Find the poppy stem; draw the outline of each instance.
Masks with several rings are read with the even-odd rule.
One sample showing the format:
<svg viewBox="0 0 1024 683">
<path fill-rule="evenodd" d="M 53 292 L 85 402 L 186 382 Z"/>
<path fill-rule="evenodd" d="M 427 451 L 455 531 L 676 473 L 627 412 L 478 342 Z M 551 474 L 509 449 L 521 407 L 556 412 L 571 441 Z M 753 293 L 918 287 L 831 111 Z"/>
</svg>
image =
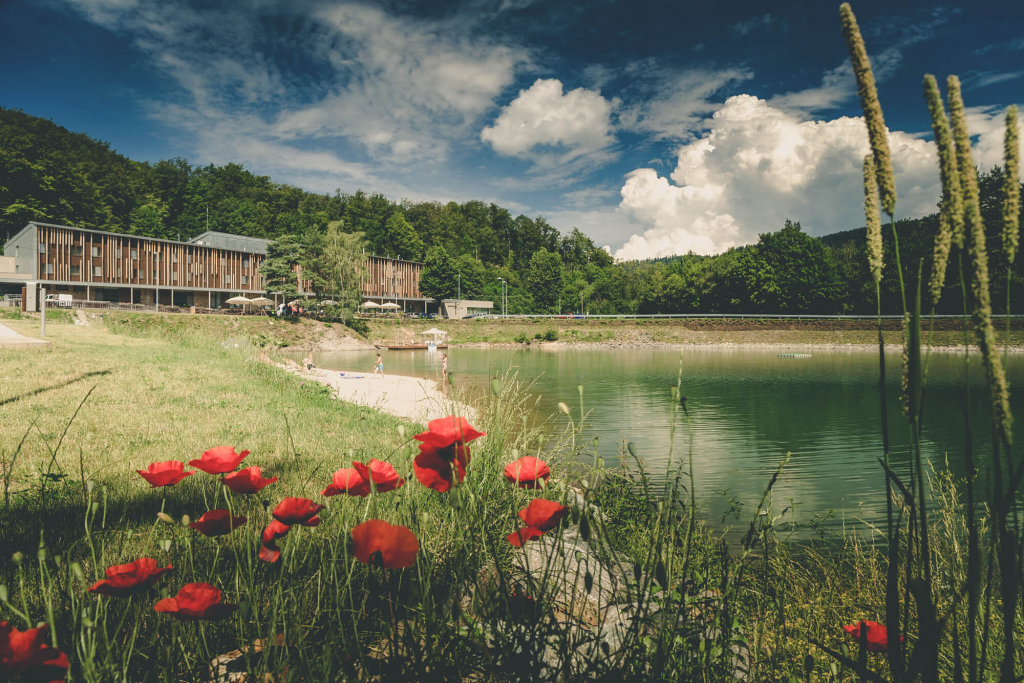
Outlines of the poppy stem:
<svg viewBox="0 0 1024 683">
<path fill-rule="evenodd" d="M 385 584 L 388 592 L 388 602 L 391 627 L 391 649 L 392 657 L 397 657 L 397 647 L 398 641 L 397 626 L 395 618 L 392 591 L 386 567 L 381 566 Z"/>
</svg>

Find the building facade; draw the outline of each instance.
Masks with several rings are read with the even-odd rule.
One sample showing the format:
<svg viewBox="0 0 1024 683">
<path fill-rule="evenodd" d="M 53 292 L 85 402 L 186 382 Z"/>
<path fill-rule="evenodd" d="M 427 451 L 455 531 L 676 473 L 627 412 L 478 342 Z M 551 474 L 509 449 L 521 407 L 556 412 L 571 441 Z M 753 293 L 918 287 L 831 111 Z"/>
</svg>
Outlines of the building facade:
<svg viewBox="0 0 1024 683">
<path fill-rule="evenodd" d="M 269 240 L 209 231 L 186 241 L 165 240 L 37 222 L 32 222 L 5 243 L 4 255 L 0 257 L 0 294 L 18 294 L 31 283 L 47 288 L 47 294 L 69 294 L 77 300 L 187 307 L 219 308 L 231 297 L 241 295 L 251 298 L 267 294 L 266 279 L 259 270 L 266 258 Z M 423 296 L 418 287 L 423 263 L 369 255 L 361 288 L 364 300 L 381 304 L 394 303 L 407 312 L 426 312 L 432 299 Z M 312 295 L 311 284 L 297 266 L 299 291 L 302 296 Z"/>
<path fill-rule="evenodd" d="M 186 242 L 158 239 L 34 222 L 6 242 L 4 262 L 0 264 L 0 286 L 10 289 L 35 281 L 51 293 L 68 293 L 75 299 L 115 302 L 217 308 L 228 298 L 239 294 L 252 297 L 267 293 L 260 267 L 266 256 L 267 240 L 208 232 Z"/>
</svg>

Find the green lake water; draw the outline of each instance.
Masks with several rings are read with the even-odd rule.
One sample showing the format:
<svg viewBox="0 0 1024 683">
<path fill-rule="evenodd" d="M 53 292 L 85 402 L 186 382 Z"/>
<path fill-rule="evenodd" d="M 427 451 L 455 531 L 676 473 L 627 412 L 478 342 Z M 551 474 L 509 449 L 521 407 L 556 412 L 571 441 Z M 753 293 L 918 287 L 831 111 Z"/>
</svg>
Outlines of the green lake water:
<svg viewBox="0 0 1024 683">
<path fill-rule="evenodd" d="M 667 471 L 671 423 L 670 388 L 675 382 L 682 357 L 682 384 L 692 419 L 696 493 L 704 517 L 719 527 L 734 500 L 752 514 L 768 481 L 787 452 L 792 456 L 774 491 L 775 511 L 795 504 L 796 521 L 803 523 L 834 513 L 828 524 L 852 523 L 856 519 L 885 524 L 884 476 L 876 458 L 882 456 L 877 353 L 814 350 L 809 358 L 780 358 L 787 350 L 708 348 L 665 349 L 449 349 L 449 369 L 459 384 L 470 379 L 483 386 L 487 377 L 515 365 L 522 380 L 536 380 L 533 391 L 540 396 L 539 412 L 544 416 L 557 413 L 557 403 L 566 402 L 578 416 L 578 383 L 584 385 L 584 404 L 590 415 L 586 438 L 599 437 L 599 453 L 609 465 L 617 463 L 625 442 L 632 441 L 653 480 L 663 482 Z M 948 467 L 962 474 L 965 416 L 963 354 L 931 353 L 923 433 L 923 451 L 936 468 Z M 900 355 L 887 353 L 887 391 L 894 469 L 906 473 L 909 457 L 909 433 L 900 408 Z M 990 424 L 980 361 L 972 355 L 970 400 L 976 454 L 982 461 L 990 454 Z M 435 378 L 440 374 L 441 353 L 421 351 L 383 351 L 386 372 Z M 314 358 L 319 368 L 371 371 L 376 352 L 323 353 Z M 1007 371 L 1013 389 L 1024 377 L 1024 357 L 1009 356 Z M 689 445 L 685 423 L 681 419 L 676 428 L 676 457 L 685 457 Z M 1024 395 L 1012 399 L 1015 414 L 1024 409 Z"/>
</svg>

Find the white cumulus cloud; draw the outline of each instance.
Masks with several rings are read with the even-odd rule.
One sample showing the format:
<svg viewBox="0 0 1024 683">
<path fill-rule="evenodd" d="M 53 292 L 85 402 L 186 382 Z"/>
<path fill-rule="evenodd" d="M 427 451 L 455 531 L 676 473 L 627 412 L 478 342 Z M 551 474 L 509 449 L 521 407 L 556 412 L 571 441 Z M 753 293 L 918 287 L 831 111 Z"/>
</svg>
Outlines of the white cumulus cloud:
<svg viewBox="0 0 1024 683">
<path fill-rule="evenodd" d="M 638 169 L 627 175 L 618 208 L 649 228 L 641 234 L 635 234 L 615 253 L 618 259 L 640 259 L 688 252 L 715 253 L 736 245 L 756 241 L 758 234 L 779 229 L 787 218 L 800 221 L 808 233 L 825 234 L 862 225 L 861 163 L 869 148 L 862 119 L 843 117 L 828 121 L 805 121 L 754 96 L 742 95 L 729 98 L 708 123 L 710 129 L 703 137 L 679 148 L 677 167 L 668 179 L 653 169 Z M 901 215 L 920 215 L 932 211 L 940 194 L 934 145 L 903 132 L 890 132 Z"/>
<path fill-rule="evenodd" d="M 556 79 L 538 79 L 530 88 L 520 91 L 517 97 L 504 107 L 492 126 L 485 127 L 481 133 L 481 140 L 489 144 L 500 154 L 530 160 L 540 169 L 549 169 L 567 165 L 589 156 L 591 162 L 605 161 L 611 157 L 608 148 L 615 143 L 612 115 L 617 102 L 607 100 L 597 91 L 580 88 L 565 92 L 561 81 Z"/>
</svg>

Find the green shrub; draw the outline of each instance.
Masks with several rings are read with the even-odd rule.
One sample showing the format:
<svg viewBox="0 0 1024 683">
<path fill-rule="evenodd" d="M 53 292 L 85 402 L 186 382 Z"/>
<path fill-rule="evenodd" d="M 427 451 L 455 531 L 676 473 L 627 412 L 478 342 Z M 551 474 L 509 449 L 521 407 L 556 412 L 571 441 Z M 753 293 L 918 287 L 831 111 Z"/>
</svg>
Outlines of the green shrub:
<svg viewBox="0 0 1024 683">
<path fill-rule="evenodd" d="M 529 338 L 525 332 L 520 332 L 514 339 L 515 342 L 523 344 L 524 343 L 529 343 Z"/>
<path fill-rule="evenodd" d="M 543 339 L 550 342 L 557 341 L 559 337 L 557 330 L 553 329 L 549 329 L 543 334 Z"/>
</svg>

